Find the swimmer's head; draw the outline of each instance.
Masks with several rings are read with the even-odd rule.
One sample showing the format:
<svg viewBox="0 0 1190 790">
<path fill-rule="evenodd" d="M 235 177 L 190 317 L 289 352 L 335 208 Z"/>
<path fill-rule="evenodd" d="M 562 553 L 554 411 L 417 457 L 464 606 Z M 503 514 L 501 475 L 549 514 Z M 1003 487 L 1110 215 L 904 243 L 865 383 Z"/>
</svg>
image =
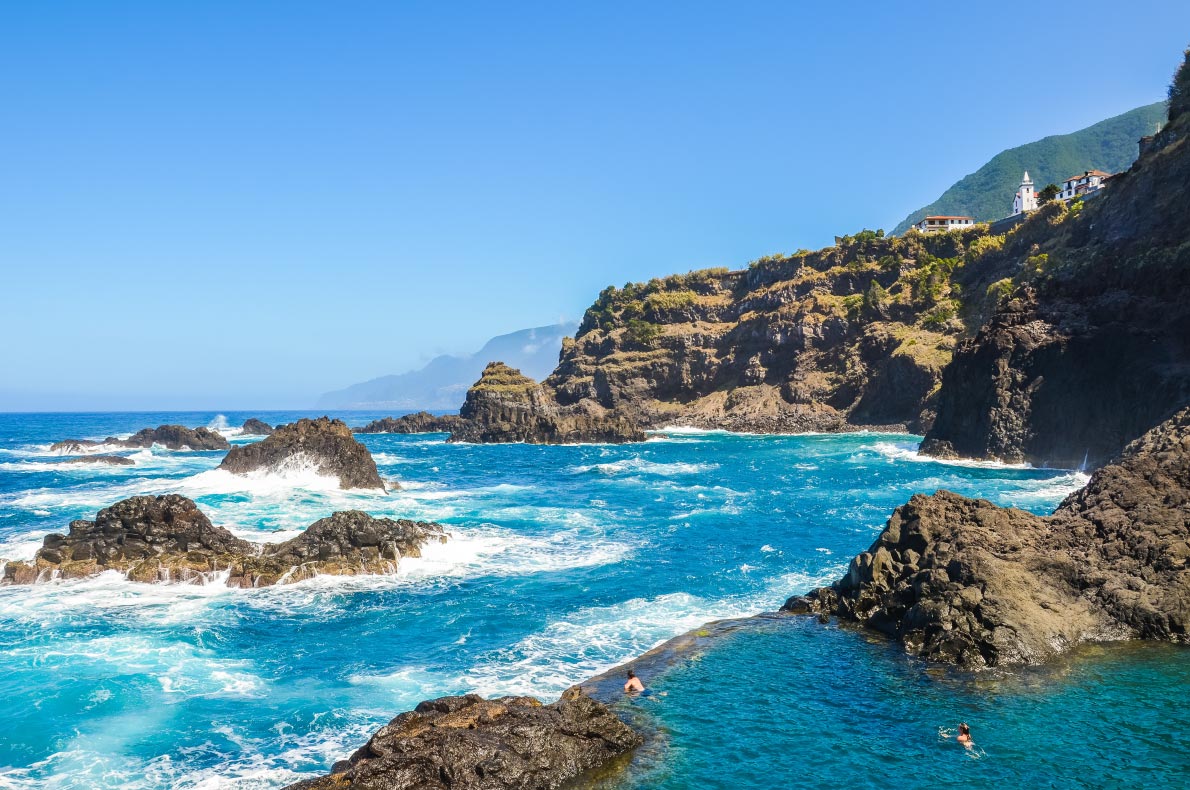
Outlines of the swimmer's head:
<svg viewBox="0 0 1190 790">
<path fill-rule="evenodd" d="M 628 670 L 626 676 L 627 678 L 631 679 L 636 677 L 635 673 L 631 670 Z"/>
<path fill-rule="evenodd" d="M 970 735 L 970 730 L 969 726 L 965 723 L 959 723 L 959 730 L 960 734 L 966 735 Z"/>
</svg>

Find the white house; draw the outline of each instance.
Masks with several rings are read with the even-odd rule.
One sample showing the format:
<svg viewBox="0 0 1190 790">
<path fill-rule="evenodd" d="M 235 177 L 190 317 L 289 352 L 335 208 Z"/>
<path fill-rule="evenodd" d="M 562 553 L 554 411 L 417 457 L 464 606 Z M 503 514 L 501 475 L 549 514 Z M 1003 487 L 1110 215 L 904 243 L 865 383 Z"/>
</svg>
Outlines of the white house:
<svg viewBox="0 0 1190 790">
<path fill-rule="evenodd" d="M 1104 188 L 1105 182 L 1112 175 L 1099 170 L 1089 170 L 1080 175 L 1072 176 L 1063 182 L 1058 198 L 1064 201 L 1068 201 L 1085 196 Z"/>
<path fill-rule="evenodd" d="M 928 216 L 912 226 L 919 231 L 925 233 L 938 233 L 972 226 L 974 222 L 973 218 L 968 216 Z"/>
<path fill-rule="evenodd" d="M 1019 188 L 1014 198 L 1012 213 L 1013 216 L 1034 211 L 1038 208 L 1038 199 L 1034 187 L 1033 182 L 1027 171 L 1025 171 Z"/>
</svg>

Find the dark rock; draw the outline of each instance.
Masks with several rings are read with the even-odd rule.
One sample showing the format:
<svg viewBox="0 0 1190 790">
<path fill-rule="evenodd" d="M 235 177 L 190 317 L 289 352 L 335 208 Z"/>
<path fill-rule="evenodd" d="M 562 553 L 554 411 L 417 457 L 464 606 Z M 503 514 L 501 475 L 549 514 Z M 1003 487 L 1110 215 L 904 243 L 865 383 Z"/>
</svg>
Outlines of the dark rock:
<svg viewBox="0 0 1190 790">
<path fill-rule="evenodd" d="M 366 447 L 355 440 L 350 429 L 340 420 L 323 417 L 315 420 L 305 419 L 277 428 L 270 436 L 259 442 L 232 448 L 221 463 L 220 468 L 239 474 L 260 470 L 277 472 L 293 464 L 310 463 L 320 474 L 338 477 L 341 488 L 385 488 L 374 461 Z"/>
<path fill-rule="evenodd" d="M 267 423 L 255 418 L 250 418 L 244 422 L 241 430 L 243 435 L 264 436 L 269 436 L 274 432 L 274 428 Z"/>
<path fill-rule="evenodd" d="M 346 760 L 335 764 L 330 775 L 293 784 L 286 790 L 327 790 L 347 787 L 398 790 L 551 790 L 636 748 L 643 740 L 602 704 L 572 688 L 557 702 L 545 706 L 532 697 L 505 697 L 487 700 L 477 695 L 438 698 L 420 703 L 414 711 L 403 713 L 376 732 L 369 741 Z"/>
<path fill-rule="evenodd" d="M 917 495 L 895 512 L 877 541 L 853 560 L 847 574 L 835 584 L 789 600 L 783 608 L 794 613 L 831 615 L 863 624 L 900 640 L 910 651 L 931 659 L 973 667 L 1040 662 L 1080 642 L 1134 637 L 1184 642 L 1190 637 L 1190 411 L 1186 409 L 1129 445 L 1121 457 L 1095 473 L 1085 488 L 1067 498 L 1051 517 L 1043 517 L 942 491 L 931 496 Z"/>
<path fill-rule="evenodd" d="M 448 538 L 438 524 L 376 518 L 359 511 L 340 511 L 311 525 L 301 535 L 279 544 L 255 544 L 236 537 L 224 528 L 214 526 L 193 501 L 178 495 L 131 497 L 99 512 L 94 521 L 78 520 L 71 523 L 69 535 L 49 534 L 32 562 L 8 562 L 2 583 L 25 584 L 57 578 L 85 578 L 112 569 L 123 573 L 133 582 L 208 582 L 219 572 L 228 572 L 227 586 L 254 587 L 293 582 L 319 575 L 394 574 L 402 557 L 418 557 L 426 542 L 443 542 Z"/>
<path fill-rule="evenodd" d="M 494 362 L 487 365 L 479 381 L 469 390 L 460 414 L 460 420 L 453 429 L 449 441 L 484 443 L 517 442 L 548 444 L 589 442 L 612 443 L 643 441 L 645 436 L 639 427 L 623 416 L 609 412 L 592 414 L 578 409 L 562 409 L 550 398 L 542 385 L 500 362 Z"/>
<path fill-rule="evenodd" d="M 354 429 L 355 433 L 365 434 L 386 433 L 396 434 L 449 433 L 457 427 L 461 418 L 458 414 L 434 415 L 424 411 L 405 415 L 398 418 L 388 417 L 376 420 L 362 427 Z"/>
<path fill-rule="evenodd" d="M 134 465 L 135 462 L 130 458 L 114 455 L 89 455 L 76 458 L 66 459 L 59 462 L 65 464 L 97 464 L 117 466 L 123 466 Z"/>
<path fill-rule="evenodd" d="M 53 444 L 50 449 L 55 452 L 72 453 L 82 453 L 101 445 L 105 446 L 139 448 L 149 448 L 157 444 L 172 450 L 190 449 L 195 451 L 226 450 L 231 446 L 223 436 L 204 427 L 193 429 L 178 425 L 162 425 L 155 429 L 145 428 L 127 439 L 108 437 L 102 441 L 82 440 L 65 440 Z"/>
</svg>

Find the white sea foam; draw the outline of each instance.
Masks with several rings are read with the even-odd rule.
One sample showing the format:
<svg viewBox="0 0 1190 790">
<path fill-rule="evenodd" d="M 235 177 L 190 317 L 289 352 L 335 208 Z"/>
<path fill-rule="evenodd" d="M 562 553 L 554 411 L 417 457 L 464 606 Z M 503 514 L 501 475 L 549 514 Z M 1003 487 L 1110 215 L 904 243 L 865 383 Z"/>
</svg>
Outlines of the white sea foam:
<svg viewBox="0 0 1190 790">
<path fill-rule="evenodd" d="M 651 461 L 641 458 L 630 458 L 612 462 L 572 467 L 575 474 L 597 472 L 604 475 L 613 476 L 623 474 L 648 474 L 668 477 L 673 476 L 706 473 L 719 468 L 718 464 L 677 462 L 664 463 Z"/>
<path fill-rule="evenodd" d="M 220 434 L 229 439 L 233 437 L 238 437 L 244 435 L 242 427 L 235 427 L 230 425 L 226 416 L 222 414 L 218 414 L 208 423 L 207 428 Z"/>
<path fill-rule="evenodd" d="M 869 446 L 865 446 L 859 449 L 873 451 L 889 459 L 963 467 L 999 469 L 1033 469 L 1038 468 L 1026 463 L 1010 464 L 997 461 L 968 459 L 942 459 L 920 453 L 915 445 L 881 441 Z"/>
</svg>

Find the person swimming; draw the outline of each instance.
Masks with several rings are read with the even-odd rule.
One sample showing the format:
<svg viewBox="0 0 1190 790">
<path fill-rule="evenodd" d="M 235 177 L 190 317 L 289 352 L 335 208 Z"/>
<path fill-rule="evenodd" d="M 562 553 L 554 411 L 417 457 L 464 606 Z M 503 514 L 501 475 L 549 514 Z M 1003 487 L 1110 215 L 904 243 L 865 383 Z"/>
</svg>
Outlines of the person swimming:
<svg viewBox="0 0 1190 790">
<path fill-rule="evenodd" d="M 625 693 L 630 693 L 635 692 L 642 693 L 645 691 L 645 687 L 641 681 L 631 669 L 627 673 L 627 680 L 624 686 Z"/>
<path fill-rule="evenodd" d="M 969 725 L 965 723 L 959 723 L 959 733 L 956 739 L 956 741 L 968 748 L 973 747 L 973 742 L 970 731 Z"/>
</svg>

